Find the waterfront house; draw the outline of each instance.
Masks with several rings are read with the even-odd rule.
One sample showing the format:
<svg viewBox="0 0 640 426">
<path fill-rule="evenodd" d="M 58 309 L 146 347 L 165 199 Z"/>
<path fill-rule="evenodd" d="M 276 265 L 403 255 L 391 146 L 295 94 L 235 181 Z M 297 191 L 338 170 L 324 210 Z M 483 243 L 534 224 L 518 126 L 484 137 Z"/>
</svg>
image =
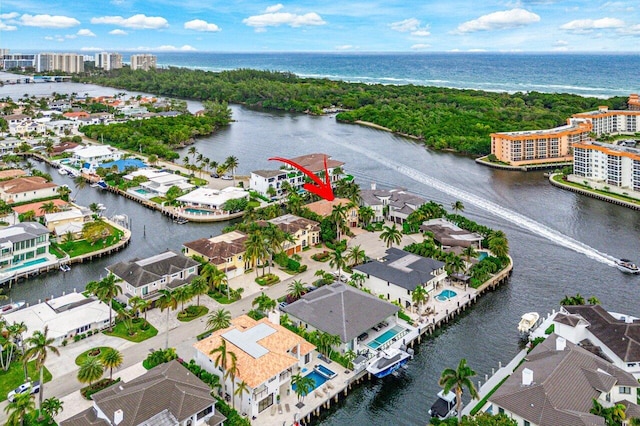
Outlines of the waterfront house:
<svg viewBox="0 0 640 426">
<path fill-rule="evenodd" d="M 382 189 L 378 189 L 376 184 L 372 183 L 370 189 L 360 191 L 361 201 L 362 206 L 370 207 L 375 212 L 371 222 L 380 222 L 386 219 L 398 224 L 402 224 L 410 214 L 427 201 L 423 198 L 412 194 L 401 188 L 395 188 L 390 190 Z"/>
<path fill-rule="evenodd" d="M 8 204 L 21 203 L 39 199 L 50 198 L 57 196 L 56 191 L 58 187 L 55 183 L 49 182 L 44 177 L 34 176 L 26 176 L 0 182 L 0 198 Z"/>
<path fill-rule="evenodd" d="M 526 356 L 524 361 L 489 398 L 483 410 L 494 414 L 503 413 L 517 422 L 518 426 L 563 426 L 606 425 L 604 418 L 595 415 L 590 412 L 595 400 L 605 408 L 621 402 L 628 407 L 629 412 L 638 412 L 639 408 L 636 403 L 636 394 L 639 384 L 633 376 L 581 347 L 555 334 L 551 334 L 546 340 L 539 344 Z"/>
<path fill-rule="evenodd" d="M 48 122 L 44 123 L 46 128 L 48 132 L 53 132 L 57 136 L 66 136 L 67 133 L 73 133 L 78 129 L 80 122 L 76 121 L 66 120 L 53 120 Z M 56 154 L 55 147 L 52 155 Z M 79 144 L 75 144 L 76 146 Z"/>
<path fill-rule="evenodd" d="M 106 145 L 91 145 L 89 146 L 78 146 L 71 151 L 73 160 L 84 168 L 86 164 L 95 165 L 106 162 L 119 160 L 123 154 L 116 149 Z"/>
<path fill-rule="evenodd" d="M 23 337 L 28 338 L 36 331 L 48 327 L 48 337 L 54 339 L 54 346 L 61 346 L 65 340 L 69 341 L 75 336 L 89 331 L 96 332 L 109 326 L 109 306 L 94 297 L 86 297 L 82 294 L 74 292 L 33 305 L 3 316 L 9 324 L 24 322 L 28 327 Z"/>
<path fill-rule="evenodd" d="M 239 231 L 233 231 L 210 238 L 203 238 L 190 242 L 184 243 L 184 254 L 189 257 L 198 256 L 206 259 L 220 270 L 224 270 L 228 278 L 232 278 L 243 275 L 245 270 L 251 267 L 250 259 L 245 257 L 245 247 L 244 243 L 247 239 L 247 235 Z"/>
<path fill-rule="evenodd" d="M 171 187 L 175 186 L 184 192 L 192 189 L 196 186 L 189 183 L 189 178 L 178 174 L 163 172 L 158 172 L 149 177 L 149 180 L 140 184 L 140 187 L 152 195 L 165 196 L 167 192 Z"/>
<path fill-rule="evenodd" d="M 333 211 L 333 207 L 339 205 L 343 205 L 347 206 L 346 221 L 347 226 L 352 227 L 357 227 L 359 218 L 357 206 L 353 205 L 350 200 L 343 198 L 335 198 L 331 201 L 324 199 L 305 205 L 304 207 L 324 218 L 329 217 Z"/>
<path fill-rule="evenodd" d="M 215 410 L 216 399 L 211 396 L 211 388 L 177 361 L 173 360 L 155 367 L 136 378 L 127 382 L 122 381 L 114 385 L 92 395 L 93 406 L 61 422 L 61 426 L 141 426 L 145 425 L 180 426 L 196 426 L 200 425 L 217 426 L 223 425 L 226 418 Z"/>
<path fill-rule="evenodd" d="M 71 112 L 66 112 L 62 114 L 64 118 L 70 120 L 74 121 L 78 121 L 81 119 L 89 118 L 90 116 L 91 115 L 87 112 L 83 111 L 69 111 Z"/>
<path fill-rule="evenodd" d="M 76 238 L 81 237 L 84 224 L 93 220 L 93 213 L 88 208 L 70 208 L 72 209 L 52 213 L 44 214 L 44 220 L 45 226 L 58 237 L 62 237 L 70 233 Z"/>
<path fill-rule="evenodd" d="M 246 315 L 241 315 L 231 321 L 230 327 L 216 331 L 210 336 L 194 344 L 196 363 L 206 370 L 219 377 L 224 388 L 231 398 L 235 398 L 235 406 L 238 411 L 247 413 L 249 417 L 256 416 L 276 403 L 280 395 L 284 395 L 291 391 L 291 377 L 312 363 L 315 346 L 305 340 L 301 337 L 278 324 L 272 323 L 266 318 L 257 321 Z M 220 346 L 225 340 L 227 353 L 233 352 L 236 357 L 237 372 L 233 378 L 229 376 L 225 377 L 225 372 L 220 366 L 216 366 L 216 352 L 211 352 Z M 247 385 L 249 392 L 238 395 L 232 395 L 231 379 L 235 381 L 236 390 L 237 384 L 243 382 Z"/>
<path fill-rule="evenodd" d="M 15 137 L 4 137 L 0 142 L 0 155 L 13 154 L 15 151 L 24 141 Z M 1 134 L 4 132 L 0 132 L 0 136 Z"/>
<path fill-rule="evenodd" d="M 38 222 L 23 222 L 0 230 L 0 272 L 4 272 L 8 269 L 18 267 L 26 261 L 33 264 L 56 258 L 49 254 L 49 230 Z"/>
<path fill-rule="evenodd" d="M 191 280 L 197 276 L 199 263 L 193 259 L 172 251 L 166 252 L 143 259 L 134 259 L 114 264 L 107 267 L 107 271 L 113 274 L 122 281 L 123 296 L 127 301 L 132 297 L 137 296 L 147 300 L 154 300 L 160 297 L 159 290 L 167 289 L 174 290 L 179 287 L 190 284 Z"/>
<path fill-rule="evenodd" d="M 400 308 L 384 300 L 343 283 L 336 282 L 330 285 L 323 286 L 302 296 L 299 300 L 280 308 L 289 318 L 296 327 L 301 325 L 310 332 L 316 330 L 340 337 L 341 345 L 335 349 L 342 353 L 351 350 L 358 353 L 360 344 L 368 337 L 378 331 L 372 329 L 382 323 L 388 324 L 383 328 L 393 329 L 397 322 L 396 315 Z"/>
<path fill-rule="evenodd" d="M 305 174 L 287 164 L 282 166 L 279 170 L 257 170 L 251 172 L 249 187 L 263 196 L 269 197 L 270 187 L 275 191 L 274 199 L 279 199 L 285 194 L 282 188 L 283 182 L 288 182 L 293 191 L 301 191 L 305 181 Z M 324 162 L 325 156 L 327 160 L 327 172 L 330 178 L 331 185 L 335 185 L 344 175 L 342 170 L 343 162 L 332 159 L 328 155 L 320 153 L 314 153 L 292 158 L 292 161 L 317 175 L 325 182 L 324 174 L 325 172 Z"/>
<path fill-rule="evenodd" d="M 9 134 L 14 135 L 23 135 L 37 134 L 41 135 L 46 133 L 47 128 L 45 123 L 29 119 L 21 122 L 9 125 Z"/>
<path fill-rule="evenodd" d="M 300 252 L 306 247 L 310 247 L 320 242 L 320 228 L 317 222 L 291 214 L 287 214 L 266 221 L 275 225 L 284 232 L 291 235 L 294 241 L 292 242 L 285 241 L 282 245 L 282 249 L 289 255 Z M 266 223 L 263 220 L 258 223 Z"/>
<path fill-rule="evenodd" d="M 443 218 L 436 218 L 423 222 L 419 229 L 421 233 L 430 232 L 433 236 L 434 240 L 440 244 L 443 248 L 460 247 L 472 247 L 476 249 L 480 249 L 483 238 L 480 234 L 464 230 L 453 223 Z"/>
<path fill-rule="evenodd" d="M 27 173 L 23 170 L 19 169 L 8 169 L 4 170 L 0 170 L 0 181 L 2 181 L 19 177 L 25 176 L 26 174 Z"/>
<path fill-rule="evenodd" d="M 380 261 L 372 261 L 355 267 L 352 269 L 366 276 L 363 286 L 377 295 L 381 295 L 389 301 L 396 301 L 403 307 L 409 308 L 413 305 L 412 292 L 419 286 L 423 286 L 429 293 L 438 287 L 445 279 L 447 275 L 444 269 L 445 264 L 437 260 L 416 255 L 394 247 L 387 249 L 384 259 Z"/>
<path fill-rule="evenodd" d="M 35 218 L 39 218 L 43 217 L 46 213 L 42 210 L 42 206 L 47 203 L 52 203 L 60 210 L 68 208 L 69 203 L 58 198 L 48 201 L 39 201 L 31 203 L 18 205 L 19 206 L 13 206 L 12 209 L 16 215 L 23 214 L 30 211 L 33 211 L 35 215 Z"/>
<path fill-rule="evenodd" d="M 239 187 L 227 187 L 220 190 L 205 187 L 201 187 L 177 198 L 177 200 L 183 203 L 186 208 L 199 209 L 204 209 L 221 212 L 225 210 L 224 207 L 225 203 L 230 200 L 241 199 L 248 199 L 250 193 Z"/>
<path fill-rule="evenodd" d="M 599 353 L 617 367 L 632 374 L 637 378 L 640 378 L 640 338 L 640 319 L 629 315 L 610 312 L 606 311 L 601 305 L 580 305 L 576 306 L 563 306 L 560 312 L 556 314 L 553 320 L 555 332 L 571 342 L 593 348 L 593 351 Z"/>
</svg>

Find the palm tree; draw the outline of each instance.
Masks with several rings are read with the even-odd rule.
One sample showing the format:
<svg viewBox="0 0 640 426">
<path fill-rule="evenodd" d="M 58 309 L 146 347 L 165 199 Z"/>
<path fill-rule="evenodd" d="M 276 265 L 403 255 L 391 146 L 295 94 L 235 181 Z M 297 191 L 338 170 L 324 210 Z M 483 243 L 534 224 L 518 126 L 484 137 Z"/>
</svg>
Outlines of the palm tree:
<svg viewBox="0 0 640 426">
<path fill-rule="evenodd" d="M 475 258 L 478 254 L 472 245 L 464 249 L 463 250 L 461 254 L 466 257 L 465 258 L 465 259 L 468 265 L 469 264 L 471 258 Z"/>
<path fill-rule="evenodd" d="M 465 264 L 461 258 L 453 253 L 450 253 L 451 256 L 447 255 L 445 259 L 445 264 L 446 262 L 445 268 L 449 274 L 456 273 L 461 271 L 465 268 Z"/>
<path fill-rule="evenodd" d="M 464 207 L 465 208 L 462 202 L 458 200 L 451 204 L 451 206 L 454 212 L 454 214 L 458 214 L 456 213 L 460 212 L 464 211 Z"/>
<path fill-rule="evenodd" d="M 55 397 L 51 397 L 44 400 L 42 405 L 41 410 L 48 415 L 52 421 L 59 413 L 63 411 L 63 401 Z"/>
<path fill-rule="evenodd" d="M 226 158 L 225 163 L 227 169 L 231 171 L 233 180 L 235 184 L 235 170 L 238 166 L 238 159 L 234 156 L 230 156 Z"/>
<path fill-rule="evenodd" d="M 302 402 L 307 394 L 313 390 L 315 384 L 313 379 L 307 376 L 303 376 L 298 373 L 292 376 L 291 381 L 291 386 L 296 388 L 294 390 L 298 397 L 298 401 Z"/>
<path fill-rule="evenodd" d="M 330 358 L 332 351 L 332 347 L 341 344 L 341 339 L 339 335 L 332 334 L 324 332 L 319 335 L 319 341 L 321 348 L 325 351 L 328 358 Z"/>
<path fill-rule="evenodd" d="M 394 243 L 398 244 L 402 241 L 402 236 L 401 231 L 397 228 L 395 223 L 390 227 L 385 225 L 380 235 L 380 239 L 386 243 L 386 247 L 388 248 L 392 247 Z"/>
<path fill-rule="evenodd" d="M 237 358 L 235 353 L 227 350 L 226 340 L 222 337 L 220 346 L 211 350 L 210 354 L 214 355 L 218 354 L 214 360 L 214 365 L 221 368 L 226 377 L 227 368 L 231 365 L 235 365 Z M 224 388 L 226 393 L 226 379 L 225 381 Z"/>
<path fill-rule="evenodd" d="M 58 211 L 58 208 L 53 201 L 48 201 L 50 202 L 43 203 L 40 207 L 40 212 L 44 214 L 48 214 L 53 213 Z"/>
<path fill-rule="evenodd" d="M 195 159 L 195 157 L 197 152 L 197 148 L 195 146 L 191 146 L 188 150 L 188 154 L 192 156 L 192 163 Z"/>
<path fill-rule="evenodd" d="M 167 310 L 166 327 L 166 335 L 165 350 L 169 348 L 169 314 L 171 310 L 175 310 L 177 307 L 177 301 L 173 294 L 170 290 L 163 289 L 158 291 L 161 295 L 157 302 L 162 311 Z"/>
<path fill-rule="evenodd" d="M 95 381 L 99 380 L 103 375 L 104 371 L 104 367 L 100 359 L 93 357 L 88 357 L 82 364 L 79 369 L 77 375 L 77 379 L 82 383 L 87 383 L 90 385 Z"/>
<path fill-rule="evenodd" d="M 375 215 L 374 211 L 371 207 L 367 206 L 363 206 L 359 208 L 358 213 L 359 217 L 361 220 L 364 226 L 368 226 Z"/>
<path fill-rule="evenodd" d="M 215 331 L 221 329 L 228 328 L 231 324 L 231 313 L 223 308 L 220 308 L 208 315 L 206 326 L 208 330 L 209 329 Z"/>
<path fill-rule="evenodd" d="M 361 249 L 360 245 L 356 245 L 352 247 L 348 250 L 347 258 L 348 257 L 353 263 L 353 265 L 358 265 L 366 260 L 366 255 L 365 250 Z"/>
<path fill-rule="evenodd" d="M 306 293 L 306 289 L 303 283 L 299 280 L 294 280 L 294 281 L 290 283 L 287 289 L 288 292 L 287 295 L 289 297 L 294 301 L 299 299 Z"/>
<path fill-rule="evenodd" d="M 123 361 L 123 356 L 121 352 L 114 348 L 107 348 L 101 355 L 100 359 L 105 369 L 107 368 L 110 370 L 110 374 L 109 379 L 112 380 L 112 373 L 114 368 L 118 368 L 122 365 Z"/>
<path fill-rule="evenodd" d="M 340 232 L 346 228 L 346 222 L 347 218 L 348 208 L 346 204 L 338 204 L 333 206 L 332 211 L 330 215 L 330 219 L 335 223 L 336 227 L 336 240 L 338 243 L 341 239 L 341 235 Z"/>
<path fill-rule="evenodd" d="M 260 228 L 255 228 L 249 232 L 248 236 L 244 243 L 245 245 L 245 256 L 249 259 L 256 269 L 256 277 L 258 277 L 258 261 L 263 260 L 268 256 L 268 249 L 265 243 L 265 241 Z M 263 275 L 264 273 L 264 261 L 263 263 Z"/>
<path fill-rule="evenodd" d="M 16 322 L 6 327 L 15 344 L 21 342 L 20 346 L 22 351 L 22 356 L 24 359 L 25 351 L 25 345 L 23 335 L 28 329 L 27 325 L 23 321 L 19 322 Z M 25 381 L 28 381 L 28 371 L 25 364 L 23 366 Z M 12 359 L 10 355 L 9 360 Z"/>
<path fill-rule="evenodd" d="M 337 268 L 338 276 L 337 280 L 341 281 L 342 271 L 346 265 L 346 258 L 342 255 L 342 251 L 338 250 L 334 250 L 330 255 L 329 263 L 332 268 Z"/>
<path fill-rule="evenodd" d="M 439 380 L 439 385 L 443 387 L 443 393 L 447 393 L 453 389 L 456 395 L 456 407 L 458 414 L 458 420 L 460 423 L 462 416 L 462 411 L 461 409 L 463 388 L 468 388 L 471 398 L 478 398 L 478 393 L 470 377 L 476 376 L 476 372 L 467 365 L 467 360 L 463 358 L 460 361 L 456 370 L 448 368 L 443 371 Z"/>
<path fill-rule="evenodd" d="M 145 302 L 142 298 L 138 296 L 134 296 L 128 300 L 128 304 L 130 307 L 132 316 L 136 316 L 141 310 L 141 305 Z"/>
<path fill-rule="evenodd" d="M 209 286 L 205 278 L 201 276 L 196 276 L 191 282 L 189 286 L 192 296 L 197 296 L 197 306 L 199 306 L 199 299 L 200 295 L 207 294 L 209 290 Z"/>
<path fill-rule="evenodd" d="M 506 237 L 502 231 L 495 231 L 489 236 L 488 243 L 488 248 L 495 256 L 499 258 L 503 258 L 507 256 L 509 251 L 508 241 Z"/>
<path fill-rule="evenodd" d="M 276 301 L 272 299 L 263 292 L 252 301 L 252 306 L 257 306 L 258 310 L 262 312 L 262 313 L 266 313 L 273 310 L 276 305 Z"/>
<path fill-rule="evenodd" d="M 233 393 L 235 394 L 233 395 L 239 397 L 242 406 L 243 394 L 248 394 L 250 393 L 250 389 L 245 381 L 240 381 L 237 387 Z"/>
<path fill-rule="evenodd" d="M 24 340 L 24 345 L 28 346 L 24 354 L 23 363 L 27 364 L 30 360 L 35 360 L 35 365 L 36 369 L 40 370 L 40 381 L 39 404 L 40 408 L 42 405 L 44 390 L 44 368 L 49 352 L 60 355 L 58 349 L 53 345 L 54 339 L 48 337 L 48 326 L 45 326 L 44 331 L 37 330 L 29 337 Z"/>
<path fill-rule="evenodd" d="M 601 303 L 597 297 L 593 296 L 591 296 L 590 298 L 589 296 L 588 303 L 591 305 L 599 305 Z"/>
<path fill-rule="evenodd" d="M 93 281 L 87 284 L 87 290 L 92 293 L 101 301 L 109 305 L 109 331 L 111 332 L 113 328 L 112 319 L 113 303 L 113 299 L 122 293 L 122 287 L 117 284 L 121 280 L 112 273 L 110 273 L 104 278 L 97 282 Z"/>
<path fill-rule="evenodd" d="M 424 286 L 419 285 L 413 290 L 412 295 L 412 301 L 417 304 L 420 310 L 421 311 L 422 311 L 423 303 L 424 303 L 429 299 L 429 295 L 427 291 Z"/>
<path fill-rule="evenodd" d="M 235 395 L 235 377 L 240 373 L 235 357 L 231 357 L 231 362 L 228 366 L 224 375 L 225 382 L 229 377 L 232 385 L 232 390 L 231 395 Z M 232 400 L 232 407 L 235 411 L 235 397 Z M 230 354 L 234 352 L 228 352 Z"/>
<path fill-rule="evenodd" d="M 13 402 L 9 402 L 5 407 L 4 410 L 8 415 L 6 425 L 13 426 L 24 425 L 26 417 L 35 410 L 35 403 L 33 394 L 27 392 L 15 395 Z"/>
<path fill-rule="evenodd" d="M 173 295 L 177 303 L 181 303 L 181 311 L 184 311 L 184 303 L 190 301 L 193 297 L 190 290 L 190 286 L 184 285 L 177 288 L 173 291 Z"/>
<path fill-rule="evenodd" d="M 75 188 L 79 191 L 78 192 L 83 189 L 86 188 L 87 184 L 87 180 L 82 176 L 78 176 L 73 179 L 73 180 Z"/>
<path fill-rule="evenodd" d="M 56 190 L 62 200 L 67 201 L 68 201 L 71 190 L 66 186 L 59 186 Z"/>
</svg>

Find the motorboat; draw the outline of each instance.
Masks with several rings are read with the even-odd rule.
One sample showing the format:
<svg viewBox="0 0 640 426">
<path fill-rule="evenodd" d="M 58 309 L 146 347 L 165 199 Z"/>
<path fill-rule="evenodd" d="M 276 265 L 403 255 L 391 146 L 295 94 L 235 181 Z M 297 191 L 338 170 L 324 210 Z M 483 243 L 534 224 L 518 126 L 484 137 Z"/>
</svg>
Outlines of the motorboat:
<svg viewBox="0 0 640 426">
<path fill-rule="evenodd" d="M 17 301 L 19 302 L 14 302 L 0 306 L 0 315 L 7 314 L 14 312 L 24 307 L 26 303 L 25 301 Z"/>
<path fill-rule="evenodd" d="M 382 378 L 388 376 L 408 362 L 412 355 L 402 350 L 394 348 L 390 348 L 381 351 L 366 368 L 368 372 L 378 378 Z"/>
<path fill-rule="evenodd" d="M 90 185 L 94 188 L 106 189 L 108 186 L 104 180 L 100 180 L 96 182 Z"/>
<path fill-rule="evenodd" d="M 433 418 L 437 418 L 443 420 L 457 415 L 456 404 L 456 395 L 450 391 L 445 394 L 443 390 L 437 393 L 437 397 L 438 397 L 429 410 L 429 415 Z"/>
<path fill-rule="evenodd" d="M 68 173 L 69 172 L 65 169 L 63 168 L 59 168 L 61 169 L 58 169 L 58 173 L 61 175 L 67 175 Z"/>
<path fill-rule="evenodd" d="M 69 265 L 63 264 L 61 265 L 60 266 L 60 270 L 63 272 L 67 272 L 71 270 L 71 267 Z"/>
<path fill-rule="evenodd" d="M 518 325 L 518 330 L 521 336 L 527 338 L 530 332 L 535 326 L 539 318 L 539 314 L 536 312 L 529 312 L 522 315 L 521 319 Z"/>
<path fill-rule="evenodd" d="M 636 274 L 640 273 L 640 268 L 631 261 L 632 260 L 626 259 L 619 259 L 616 263 L 617 268 L 621 271 L 625 273 L 632 274 Z"/>
<path fill-rule="evenodd" d="M 184 218 L 176 218 L 175 220 L 174 218 L 174 223 L 179 224 L 185 224 L 189 222 L 188 219 Z"/>
</svg>

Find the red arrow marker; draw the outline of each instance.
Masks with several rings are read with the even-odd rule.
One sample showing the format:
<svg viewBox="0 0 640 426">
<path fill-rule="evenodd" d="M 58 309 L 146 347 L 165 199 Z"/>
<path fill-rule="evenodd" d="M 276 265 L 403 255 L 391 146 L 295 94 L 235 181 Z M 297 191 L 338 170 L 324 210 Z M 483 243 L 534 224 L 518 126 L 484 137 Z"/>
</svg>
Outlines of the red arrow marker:
<svg viewBox="0 0 640 426">
<path fill-rule="evenodd" d="M 283 162 L 299 170 L 311 178 L 316 184 L 305 183 L 303 186 L 304 189 L 317 195 L 329 201 L 334 200 L 335 196 L 334 196 L 327 167 L 327 159 L 325 155 L 324 159 L 325 181 L 324 183 L 319 177 L 309 170 L 298 164 L 288 159 L 278 157 L 268 158 L 270 160 Z"/>
</svg>

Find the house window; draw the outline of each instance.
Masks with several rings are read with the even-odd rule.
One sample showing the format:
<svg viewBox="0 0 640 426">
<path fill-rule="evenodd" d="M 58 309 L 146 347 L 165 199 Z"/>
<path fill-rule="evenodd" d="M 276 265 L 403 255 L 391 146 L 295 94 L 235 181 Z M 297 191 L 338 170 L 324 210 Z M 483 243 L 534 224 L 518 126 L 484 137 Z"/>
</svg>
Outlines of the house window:
<svg viewBox="0 0 640 426">
<path fill-rule="evenodd" d="M 142 288 L 142 295 L 144 296 L 148 294 L 148 286 L 146 286 Z"/>
<path fill-rule="evenodd" d="M 500 406 L 498 410 L 499 412 L 500 413 L 504 413 L 504 409 L 501 407 Z"/>
<path fill-rule="evenodd" d="M 199 420 L 211 413 L 213 412 L 213 406 L 209 406 L 202 411 L 197 414 L 197 420 Z"/>
<path fill-rule="evenodd" d="M 524 421 L 524 426 L 530 426 L 530 422 L 525 420 Z"/>
<path fill-rule="evenodd" d="M 273 394 L 269 394 L 269 395 L 258 403 L 258 412 L 261 412 L 272 405 L 273 405 Z"/>
<path fill-rule="evenodd" d="M 631 394 L 631 387 L 624 386 L 620 386 L 619 389 L 619 393 L 622 394 Z"/>
<path fill-rule="evenodd" d="M 304 359 L 304 363 L 306 364 L 310 362 L 310 360 L 311 354 L 309 353 L 305 355 Z"/>
<path fill-rule="evenodd" d="M 608 393 L 606 394 L 606 398 L 605 398 L 607 402 L 611 402 L 611 395 L 612 394 Z"/>
</svg>

